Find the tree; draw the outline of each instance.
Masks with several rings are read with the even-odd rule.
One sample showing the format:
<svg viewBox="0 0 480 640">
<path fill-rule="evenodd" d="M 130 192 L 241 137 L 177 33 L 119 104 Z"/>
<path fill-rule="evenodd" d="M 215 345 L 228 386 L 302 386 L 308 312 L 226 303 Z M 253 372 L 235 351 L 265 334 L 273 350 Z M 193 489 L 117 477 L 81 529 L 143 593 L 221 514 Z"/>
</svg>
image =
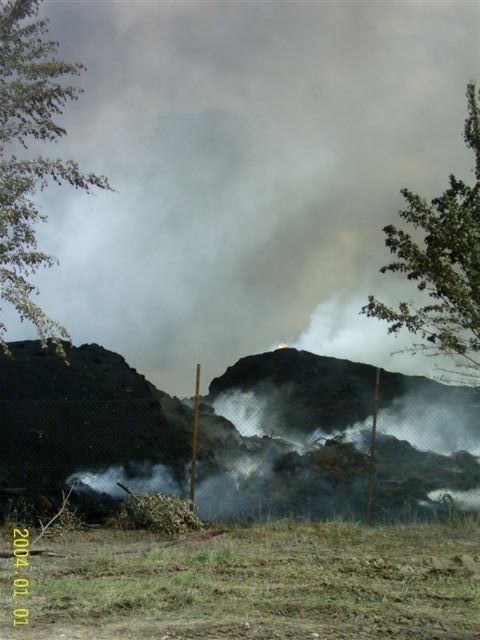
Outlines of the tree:
<svg viewBox="0 0 480 640">
<path fill-rule="evenodd" d="M 430 351 L 430 355 L 449 355 L 468 381 L 477 387 L 480 383 L 480 246 L 480 114 L 473 82 L 467 85 L 468 116 L 465 123 L 464 137 L 467 147 L 474 151 L 476 183 L 472 188 L 453 175 L 449 176 L 450 188 L 441 196 L 432 200 L 430 205 L 423 199 L 406 189 L 400 190 L 408 204 L 408 209 L 399 213 L 402 218 L 424 233 L 422 247 L 406 232 L 390 224 L 382 229 L 386 235 L 385 244 L 396 257 L 396 261 L 380 269 L 380 273 L 393 272 L 405 273 L 408 280 L 418 281 L 417 289 L 426 292 L 435 302 L 419 307 L 412 302 L 401 302 L 396 311 L 376 300 L 372 294 L 368 296 L 369 303 L 363 307 L 361 313 L 389 322 L 388 333 L 397 333 L 402 327 L 421 336 L 424 342 L 408 350 L 415 352 L 419 349 Z"/>
<path fill-rule="evenodd" d="M 47 221 L 47 216 L 41 215 L 29 196 L 35 193 L 38 187 L 43 191 L 51 177 L 58 184 L 66 182 L 89 193 L 89 187 L 94 186 L 113 191 L 105 177 L 81 173 L 76 162 L 49 159 L 39 156 L 32 160 L 20 160 L 14 155 L 6 156 L 5 147 L 16 142 L 27 148 L 25 140 L 29 137 L 43 141 L 55 141 L 67 133 L 52 118 L 62 113 L 67 100 L 78 99 L 78 94 L 84 92 L 81 88 L 61 85 L 56 78 L 67 75 L 78 75 L 87 68 L 79 63 L 66 63 L 54 59 L 58 43 L 41 38 L 48 31 L 47 20 L 38 20 L 21 25 L 27 18 L 37 17 L 39 0 L 10 0 L 0 7 L 0 297 L 12 304 L 23 322 L 25 318 L 34 324 L 45 348 L 49 338 L 55 344 L 56 352 L 66 360 L 60 336 L 70 341 L 70 336 L 65 328 L 50 318 L 31 298 L 32 293 L 38 293 L 38 289 L 27 278 L 36 272 L 40 266 L 51 266 L 59 261 L 38 249 L 34 226 L 38 221 Z M 11 355 L 4 338 L 7 328 L 0 320 L 0 346 L 7 355 Z"/>
</svg>

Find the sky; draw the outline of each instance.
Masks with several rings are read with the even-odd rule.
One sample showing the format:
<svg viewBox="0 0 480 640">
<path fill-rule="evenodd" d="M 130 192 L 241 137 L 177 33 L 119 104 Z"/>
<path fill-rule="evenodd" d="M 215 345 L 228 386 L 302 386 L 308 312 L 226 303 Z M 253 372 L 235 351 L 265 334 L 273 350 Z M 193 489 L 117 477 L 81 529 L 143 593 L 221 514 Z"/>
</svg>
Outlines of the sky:
<svg viewBox="0 0 480 640">
<path fill-rule="evenodd" d="M 280 341 L 318 354 L 350 359 L 409 374 L 436 376 L 436 359 L 392 353 L 411 344 L 409 335 L 396 339 L 387 333 L 387 324 L 358 315 L 369 294 L 390 305 L 416 296 L 415 286 L 400 275 L 378 273 L 391 259 L 382 229 L 387 224 L 403 225 L 398 213 L 406 204 L 399 190 L 405 187 L 429 200 L 444 193 L 450 172 L 473 185 L 473 156 L 463 143 L 467 82 L 480 82 L 479 2 L 384 2 L 184 1 L 45 1 L 40 4 L 40 17 L 49 19 L 49 38 L 59 42 L 58 59 L 85 64 L 87 71 L 67 82 L 85 89 L 79 100 L 68 104 L 58 121 L 68 132 L 57 144 L 30 145 L 29 153 L 76 160 L 83 171 L 107 176 L 116 193 L 98 190 L 91 194 L 56 184 L 34 198 L 49 221 L 38 226 L 39 248 L 59 258 L 60 265 L 38 272 L 33 280 L 41 292 L 34 300 L 69 330 L 74 345 L 97 343 L 118 353 L 159 388 L 178 397 L 194 395 L 196 363 L 202 363 L 201 393 L 206 393 L 209 382 L 241 357 L 274 349 Z M 37 338 L 34 326 L 19 321 L 8 304 L 1 304 L 9 341 Z"/>
</svg>

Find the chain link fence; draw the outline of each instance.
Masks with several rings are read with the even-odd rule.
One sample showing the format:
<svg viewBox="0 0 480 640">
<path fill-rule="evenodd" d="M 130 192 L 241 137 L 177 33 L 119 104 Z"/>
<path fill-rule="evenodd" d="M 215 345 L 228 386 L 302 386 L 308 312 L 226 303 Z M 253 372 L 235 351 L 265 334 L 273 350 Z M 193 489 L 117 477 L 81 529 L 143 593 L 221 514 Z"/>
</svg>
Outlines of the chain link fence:
<svg viewBox="0 0 480 640">
<path fill-rule="evenodd" d="M 305 447 L 322 438 L 345 437 L 347 441 L 356 442 L 358 432 L 371 429 L 373 421 L 373 413 L 362 419 L 356 421 L 355 416 L 365 412 L 365 403 L 342 402 L 341 415 L 336 410 L 336 420 L 332 421 L 327 418 L 312 419 L 312 410 L 308 408 L 298 411 L 295 407 L 295 418 L 285 417 L 283 410 L 277 412 L 270 405 L 267 398 L 256 395 L 252 392 L 237 392 L 220 396 L 213 404 L 216 413 L 225 417 L 232 422 L 244 437 L 265 436 L 284 438 L 301 447 Z M 421 451 L 448 455 L 456 451 L 465 450 L 476 456 L 480 456 L 480 404 L 426 404 L 414 406 L 398 402 L 387 408 L 380 409 L 377 416 L 377 433 L 387 435 L 391 435 L 400 440 L 406 440 L 417 449 Z M 339 421 L 344 424 L 344 428 L 336 428 Z"/>
<path fill-rule="evenodd" d="M 480 511 L 480 406 L 473 404 L 455 405 L 395 403 L 379 409 L 376 419 L 376 442 L 372 456 L 372 416 L 367 407 L 373 405 L 373 396 L 357 403 L 338 400 L 306 407 L 250 393 L 235 392 L 218 397 L 211 406 L 201 403 L 195 500 L 202 518 L 221 519 L 276 517 L 321 518 L 337 515 L 366 518 L 370 493 L 372 516 L 385 519 L 403 514 L 426 516 L 451 508 L 468 511 Z M 75 501 L 95 520 L 113 509 L 124 496 L 119 482 L 140 493 L 159 492 L 188 498 L 192 460 L 192 410 L 177 399 L 132 399 L 121 400 L 0 401 L 0 504 L 3 514 L 20 498 L 34 505 L 37 511 L 55 510 L 61 503 L 61 488 L 76 482 Z"/>
<path fill-rule="evenodd" d="M 157 399 L 133 399 L 119 400 L 64 400 L 0 401 L 0 509 L 3 515 L 20 499 L 40 510 L 53 510 L 62 504 L 62 488 L 66 488 L 76 481 L 75 498 L 78 504 L 91 510 L 92 518 L 114 508 L 125 495 L 117 483 L 122 480 L 134 490 L 178 494 L 191 458 L 191 441 L 184 429 L 189 424 L 189 415 L 180 417 L 183 421 L 177 420 L 178 434 L 174 426 L 165 416 Z"/>
<path fill-rule="evenodd" d="M 228 418 L 243 436 L 252 439 L 271 439 L 290 451 L 278 457 L 274 469 L 297 486 L 297 493 L 306 495 L 310 513 L 322 516 L 335 512 L 373 520 L 375 514 L 386 519 L 401 516 L 429 516 L 453 509 L 480 512 L 480 404 L 436 404 L 415 400 L 407 396 L 368 414 L 367 405 L 374 406 L 373 390 L 370 403 L 341 400 L 332 407 L 321 401 L 316 407 L 274 402 L 274 407 L 267 395 L 236 391 L 220 395 L 213 404 L 215 412 Z M 245 458 L 244 478 L 250 474 L 251 459 Z M 238 473 L 242 474 L 242 467 L 238 466 Z"/>
</svg>

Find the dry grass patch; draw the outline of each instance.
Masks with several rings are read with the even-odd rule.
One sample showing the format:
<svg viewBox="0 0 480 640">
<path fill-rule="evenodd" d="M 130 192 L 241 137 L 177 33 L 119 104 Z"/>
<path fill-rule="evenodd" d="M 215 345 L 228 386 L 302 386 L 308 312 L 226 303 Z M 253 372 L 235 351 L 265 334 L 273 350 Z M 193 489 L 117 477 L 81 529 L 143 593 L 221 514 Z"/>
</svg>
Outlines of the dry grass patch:
<svg viewBox="0 0 480 640">
<path fill-rule="evenodd" d="M 31 588 L 29 603 L 35 640 L 57 639 L 58 635 L 48 635 L 56 626 L 69 629 L 69 640 L 76 638 L 102 640 L 124 638 L 167 640 L 256 638 L 264 640 L 275 638 L 392 638 L 468 640 L 480 637 L 480 555 L 478 518 L 467 518 L 447 524 L 413 524 L 370 528 L 349 522 L 301 523 L 282 521 L 231 528 L 229 533 L 206 541 L 160 548 L 165 539 L 148 531 L 124 532 L 114 531 L 66 532 L 61 539 L 47 542 L 49 547 L 66 558 L 31 557 Z M 2 561 L 2 611 L 9 611 L 10 559 Z M 22 638 L 30 637 L 22 630 Z"/>
</svg>

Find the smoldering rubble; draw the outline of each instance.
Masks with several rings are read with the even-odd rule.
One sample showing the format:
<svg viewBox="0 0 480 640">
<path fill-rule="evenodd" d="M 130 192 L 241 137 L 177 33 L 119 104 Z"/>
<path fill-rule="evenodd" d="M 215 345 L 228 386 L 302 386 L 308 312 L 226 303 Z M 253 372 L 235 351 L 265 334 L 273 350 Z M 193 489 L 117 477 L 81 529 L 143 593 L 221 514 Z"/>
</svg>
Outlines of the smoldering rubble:
<svg viewBox="0 0 480 640">
<path fill-rule="evenodd" d="M 325 518 L 334 514 L 364 518 L 370 482 L 376 517 L 386 520 L 406 515 L 425 518 L 454 509 L 477 510 L 480 481 L 479 453 L 470 446 L 478 432 L 478 407 L 469 388 L 447 387 L 431 381 L 382 371 L 379 404 L 383 411 L 390 410 L 413 393 L 421 395 L 423 409 L 439 410 L 440 402 L 458 406 L 459 423 L 449 426 L 464 434 L 469 450 L 443 451 L 423 450 L 379 427 L 373 459 L 369 454 L 371 445 L 371 411 L 374 368 L 290 349 L 285 349 L 244 358 L 211 383 L 208 395 L 201 399 L 196 495 L 199 515 L 205 520 L 272 517 Z M 193 399 L 181 400 L 159 390 L 129 366 L 122 357 L 97 345 L 66 346 L 70 364 L 67 368 L 50 349 L 42 350 L 38 341 L 10 343 L 14 358 L 0 358 L 0 373 L 4 391 L 3 410 L 4 424 L 0 434 L 0 504 L 3 516 L 19 496 L 34 505 L 37 516 L 57 509 L 63 488 L 75 481 L 72 501 L 89 522 L 104 521 L 117 511 L 125 497 L 118 488 L 118 481 L 140 493 L 163 493 L 187 499 L 190 481 L 193 413 Z M 240 409 L 246 393 L 251 406 L 244 407 L 247 424 L 233 414 L 235 402 Z M 234 400 L 221 416 L 222 402 L 228 396 Z"/>
</svg>

